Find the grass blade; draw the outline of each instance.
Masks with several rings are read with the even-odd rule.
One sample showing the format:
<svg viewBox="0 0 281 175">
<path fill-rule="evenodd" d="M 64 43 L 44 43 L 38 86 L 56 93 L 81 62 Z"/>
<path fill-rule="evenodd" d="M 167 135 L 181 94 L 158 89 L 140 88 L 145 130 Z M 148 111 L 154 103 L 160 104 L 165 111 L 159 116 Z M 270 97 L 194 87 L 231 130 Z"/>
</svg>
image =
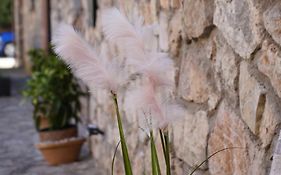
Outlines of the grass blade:
<svg viewBox="0 0 281 175">
<path fill-rule="evenodd" d="M 120 140 L 119 140 L 115 148 L 114 154 L 112 160 L 111 168 L 112 172 L 111 175 L 115 174 L 114 173 L 114 164 L 117 151 L 119 146 L 121 142 Z"/>
<path fill-rule="evenodd" d="M 114 102 L 115 107 L 115 111 L 116 110 L 118 126 L 120 138 L 122 151 L 124 166 L 125 171 L 125 175 L 130 175 L 134 174 L 132 172 L 131 163 L 129 157 L 128 151 L 125 138 L 124 135 L 123 128 L 122 124 L 121 117 L 118 104 L 117 95 L 111 91 Z"/>
<path fill-rule="evenodd" d="M 171 175 L 170 160 L 170 150 L 169 146 L 170 148 L 169 139 L 169 135 L 168 130 L 165 132 L 164 133 L 165 146 L 166 150 L 165 148 L 166 152 L 165 151 L 166 159 L 166 173 L 167 175 Z"/>
<path fill-rule="evenodd" d="M 161 141 L 162 148 L 165 160 L 165 162 L 167 162 L 166 158 L 165 154 L 166 156 L 166 148 L 165 147 L 166 145 L 164 141 L 164 136 L 161 129 L 159 129 Z"/>
<path fill-rule="evenodd" d="M 157 150 L 156 149 L 154 140 L 153 131 L 150 131 L 150 141 L 151 145 L 150 143 L 151 147 L 151 159 L 152 171 L 152 175 L 161 175 L 161 171 L 160 169 L 159 162 L 157 154 Z"/>
<path fill-rule="evenodd" d="M 206 162 L 212 157 L 217 154 L 223 151 L 230 149 L 245 149 L 242 147 L 228 147 L 230 148 L 225 148 L 217 151 L 212 154 L 209 156 L 196 167 L 194 169 L 189 175 L 193 175 L 196 170 L 198 169 Z"/>
<path fill-rule="evenodd" d="M 167 175 L 171 175 L 170 159 L 170 150 L 169 145 L 170 147 L 169 142 L 169 138 L 168 131 L 167 131 L 163 133 L 161 129 L 159 129 L 161 141 L 163 152 L 165 160 L 166 166 L 166 173 Z"/>
</svg>

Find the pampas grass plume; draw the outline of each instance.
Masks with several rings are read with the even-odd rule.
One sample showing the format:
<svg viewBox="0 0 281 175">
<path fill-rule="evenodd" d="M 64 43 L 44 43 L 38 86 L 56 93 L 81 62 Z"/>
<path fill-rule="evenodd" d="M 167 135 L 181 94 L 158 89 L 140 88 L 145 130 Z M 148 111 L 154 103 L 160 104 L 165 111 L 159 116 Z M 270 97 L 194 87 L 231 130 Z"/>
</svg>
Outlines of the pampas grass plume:
<svg viewBox="0 0 281 175">
<path fill-rule="evenodd" d="M 70 67 L 74 71 L 75 75 L 83 80 L 90 88 L 92 90 L 99 88 L 106 89 L 110 91 L 116 92 L 121 84 L 123 84 L 126 80 L 126 76 L 123 71 L 120 65 L 114 60 L 110 60 L 107 58 L 102 58 L 102 54 L 98 55 L 95 49 L 89 46 L 89 45 L 81 36 L 78 32 L 77 33 L 71 25 L 61 24 L 55 32 L 52 42 L 54 49 L 55 53 L 59 55 Z"/>
</svg>

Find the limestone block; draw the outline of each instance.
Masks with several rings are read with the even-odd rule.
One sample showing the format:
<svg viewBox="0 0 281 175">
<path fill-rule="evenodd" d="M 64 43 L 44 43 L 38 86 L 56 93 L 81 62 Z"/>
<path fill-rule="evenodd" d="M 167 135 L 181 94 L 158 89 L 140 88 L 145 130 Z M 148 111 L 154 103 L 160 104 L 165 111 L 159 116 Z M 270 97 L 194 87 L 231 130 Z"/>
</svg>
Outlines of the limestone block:
<svg viewBox="0 0 281 175">
<path fill-rule="evenodd" d="M 224 88 L 224 91 L 227 96 L 235 106 L 238 102 L 237 98 L 238 94 L 237 92 L 238 86 L 238 71 L 239 73 L 238 66 L 239 57 L 234 53 L 233 49 L 229 46 L 220 32 L 217 32 L 217 34 L 214 39 L 215 47 L 212 60 L 214 63 L 215 71 L 217 76 L 217 80 L 216 81 L 221 83 L 222 88 Z"/>
<path fill-rule="evenodd" d="M 265 147 L 271 144 L 273 137 L 275 134 L 277 128 L 281 121 L 281 116 L 280 107 L 278 104 L 278 103 L 275 98 L 276 98 L 275 95 L 271 95 L 269 94 L 266 96 L 266 100 L 262 117 L 260 122 L 260 126 L 258 132 L 258 134 L 262 142 L 262 147 Z"/>
<path fill-rule="evenodd" d="M 150 2 L 141 1 L 138 5 L 134 4 L 134 7 L 132 13 L 136 13 L 139 9 L 140 13 L 141 14 L 137 15 L 136 14 L 137 18 L 141 17 L 139 15 L 141 15 L 144 19 L 144 23 L 145 25 L 149 25 L 154 23 L 157 22 L 157 18 L 156 14 L 157 14 L 156 4 L 155 0 Z M 138 19 L 134 19 L 133 21 L 136 20 Z"/>
<path fill-rule="evenodd" d="M 176 154 L 177 157 L 181 159 L 188 164 L 193 167 L 200 164 L 202 161 L 206 159 L 207 137 L 209 130 L 209 126 L 208 122 L 207 113 L 203 111 L 198 111 L 194 116 L 189 114 L 186 115 L 183 121 L 179 121 L 181 122 L 173 124 L 173 132 L 174 138 L 173 142 Z M 207 166 L 203 166 L 200 168 L 204 168 Z"/>
<path fill-rule="evenodd" d="M 265 97 L 265 90 L 263 86 L 257 82 L 257 81 L 249 72 L 248 68 L 248 64 L 245 62 L 241 62 L 240 69 L 239 86 L 240 108 L 241 114 L 243 119 L 249 127 L 253 133 L 258 134 L 261 120 L 264 108 L 266 95 Z"/>
<path fill-rule="evenodd" d="M 170 0 L 160 0 L 160 4 L 163 9 L 169 9 L 170 5 L 169 7 L 170 3 Z"/>
<path fill-rule="evenodd" d="M 260 44 L 263 37 L 263 31 L 260 8 L 257 6 L 257 2 L 254 2 L 254 0 L 233 0 L 229 1 L 223 0 L 216 0 L 215 3 L 214 23 L 223 34 L 229 44 L 234 50 L 237 53 L 244 58 L 249 58 L 251 54 L 256 48 Z"/>
<path fill-rule="evenodd" d="M 208 142 L 208 156 L 219 150 L 230 147 L 246 147 L 247 143 L 247 136 L 245 132 L 245 128 L 243 123 L 235 113 L 232 109 L 228 108 L 224 103 L 220 106 L 217 118 L 216 123 L 213 130 L 210 135 Z M 250 159 L 247 153 L 247 149 L 230 149 L 217 154 L 210 159 L 209 160 L 209 170 L 212 175 L 244 175 L 248 173 L 249 169 Z"/>
<path fill-rule="evenodd" d="M 181 4 L 182 0 L 171 0 L 171 7 L 173 8 L 177 8 L 181 7 Z"/>
<path fill-rule="evenodd" d="M 273 157 L 273 160 L 271 168 L 270 175 L 279 175 L 281 171 L 281 130 L 279 136 L 279 137 L 275 150 Z"/>
<path fill-rule="evenodd" d="M 184 0 L 183 7 L 184 11 L 183 12 L 184 22 L 185 28 L 184 28 L 186 33 L 189 38 L 196 38 L 203 34 L 206 27 L 207 27 L 213 24 L 214 3 L 214 1 L 212 0 Z"/>
<path fill-rule="evenodd" d="M 275 4 L 274 4 L 267 9 L 263 14 L 264 24 L 266 29 L 270 34 L 275 41 L 280 45 L 281 45 L 281 27 L 280 29 L 281 21 L 281 3 L 280 1 Z"/>
<path fill-rule="evenodd" d="M 262 52 L 259 56 L 258 54 L 258 69 L 270 79 L 271 83 L 279 97 L 281 97 L 281 52 L 277 45 L 266 40 L 266 41 L 263 42 L 262 48 Z"/>
<path fill-rule="evenodd" d="M 214 100 L 215 104 L 217 104 L 220 95 L 218 94 L 216 89 L 216 85 L 213 84 L 214 80 L 214 75 L 210 60 L 211 57 L 212 45 L 208 40 L 201 40 L 203 41 L 192 43 L 186 51 L 186 55 L 182 58 L 181 63 L 179 82 L 179 88 L 178 86 L 179 95 L 186 100 L 190 101 L 194 101 L 196 103 L 202 103 Z"/>
<path fill-rule="evenodd" d="M 182 37 L 182 13 L 179 11 L 177 11 L 173 16 L 171 20 L 170 19 L 169 28 L 169 52 L 173 57 L 177 57 L 179 54 L 181 45 Z"/>
</svg>

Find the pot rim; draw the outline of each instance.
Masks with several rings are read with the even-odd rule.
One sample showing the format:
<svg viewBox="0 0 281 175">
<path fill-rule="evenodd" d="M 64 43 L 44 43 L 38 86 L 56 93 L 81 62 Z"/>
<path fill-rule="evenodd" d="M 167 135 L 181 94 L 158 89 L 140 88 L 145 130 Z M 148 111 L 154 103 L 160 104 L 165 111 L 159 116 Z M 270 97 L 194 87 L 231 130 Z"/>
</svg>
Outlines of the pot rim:
<svg viewBox="0 0 281 175">
<path fill-rule="evenodd" d="M 49 128 L 40 129 L 38 132 L 40 133 L 49 132 L 55 132 L 59 131 L 57 132 L 71 129 L 76 129 L 77 131 L 78 127 L 78 126 L 74 124 L 69 124 L 68 126 L 61 128 L 53 130 L 49 130 L 51 129 Z"/>
<path fill-rule="evenodd" d="M 77 139 L 73 139 L 62 141 L 63 142 L 57 141 L 53 142 L 41 143 L 36 144 L 36 148 L 43 150 L 44 149 L 56 149 L 56 148 L 68 146 L 79 145 L 85 142 L 87 140 L 84 138 L 75 138 Z"/>
</svg>

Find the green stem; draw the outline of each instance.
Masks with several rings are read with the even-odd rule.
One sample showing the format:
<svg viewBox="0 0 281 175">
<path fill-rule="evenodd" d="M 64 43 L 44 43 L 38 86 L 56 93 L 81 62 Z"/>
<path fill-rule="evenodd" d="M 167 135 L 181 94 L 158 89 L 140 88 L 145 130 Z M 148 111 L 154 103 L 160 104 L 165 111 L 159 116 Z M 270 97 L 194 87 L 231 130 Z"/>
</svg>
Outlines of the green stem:
<svg viewBox="0 0 281 175">
<path fill-rule="evenodd" d="M 117 95 L 115 93 L 111 92 L 114 101 L 115 109 L 116 110 L 118 126 L 119 132 L 121 143 L 122 152 L 124 165 L 125 173 L 127 175 L 133 175 L 130 161 L 127 147 L 124 135 L 122 124 L 121 117 L 118 104 Z"/>
<path fill-rule="evenodd" d="M 159 129 L 160 136 L 161 140 L 161 143 L 164 155 L 165 161 L 166 163 L 167 159 L 166 161 L 166 155 L 165 157 L 166 150 L 165 145 L 166 147 L 164 140 L 164 136 L 161 129 Z"/>
<path fill-rule="evenodd" d="M 166 173 L 167 175 L 171 175 L 170 157 L 170 151 L 169 136 L 168 131 L 164 131 L 164 134 L 161 129 L 159 129 L 161 141 L 163 152 L 165 160 L 166 166 Z"/>
<path fill-rule="evenodd" d="M 161 175 L 161 171 L 160 169 L 159 162 L 157 154 L 157 150 L 156 149 L 154 139 L 153 132 L 151 129 L 150 133 L 150 137 L 151 149 L 151 157 L 152 173 L 154 175 Z"/>
<path fill-rule="evenodd" d="M 168 129 L 165 133 L 164 131 L 164 138 L 165 142 L 166 154 L 165 153 L 166 157 L 166 173 L 167 175 L 171 175 L 170 160 L 170 147 L 169 149 L 170 145 L 169 140 L 169 136 Z"/>
<path fill-rule="evenodd" d="M 167 161 L 166 150 L 166 145 L 164 140 L 164 136 L 162 131 L 163 130 L 159 129 L 161 141 L 162 149 L 163 149 L 163 153 L 165 160 L 166 165 L 167 165 Z"/>
</svg>

